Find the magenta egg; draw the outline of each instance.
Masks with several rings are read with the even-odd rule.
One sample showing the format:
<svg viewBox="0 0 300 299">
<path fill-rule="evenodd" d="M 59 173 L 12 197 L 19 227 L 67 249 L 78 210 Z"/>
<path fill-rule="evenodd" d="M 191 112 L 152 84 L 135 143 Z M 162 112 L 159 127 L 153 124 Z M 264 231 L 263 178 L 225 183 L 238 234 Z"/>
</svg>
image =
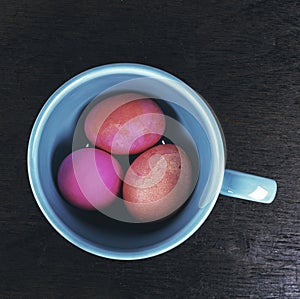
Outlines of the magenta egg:
<svg viewBox="0 0 300 299">
<path fill-rule="evenodd" d="M 102 150 L 91 148 L 83 148 L 72 153 L 65 158 L 61 164 L 59 169 L 57 178 L 59 189 L 65 199 L 75 206 L 87 210 L 100 209 L 104 208 L 112 204 L 120 190 L 121 184 L 122 170 L 120 164 L 114 157 Z"/>
<path fill-rule="evenodd" d="M 152 100 L 140 94 L 132 93 L 126 93 L 114 96 L 103 100 L 94 106 L 86 117 L 84 127 L 86 135 L 90 141 L 98 147 L 110 153 L 117 154 L 135 154 L 144 151 L 158 142 L 165 130 L 165 117 L 160 107 Z"/>
</svg>

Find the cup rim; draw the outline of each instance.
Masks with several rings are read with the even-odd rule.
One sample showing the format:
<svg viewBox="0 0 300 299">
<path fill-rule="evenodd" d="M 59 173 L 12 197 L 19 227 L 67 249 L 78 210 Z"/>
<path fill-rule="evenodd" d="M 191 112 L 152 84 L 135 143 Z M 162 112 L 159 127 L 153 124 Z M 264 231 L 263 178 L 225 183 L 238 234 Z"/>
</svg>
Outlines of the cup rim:
<svg viewBox="0 0 300 299">
<path fill-rule="evenodd" d="M 141 64 L 131 63 L 113 63 L 92 68 L 80 73 L 67 81 L 58 88 L 48 99 L 40 111 L 33 125 L 28 144 L 27 155 L 27 164 L 29 180 L 34 197 L 40 209 L 48 221 L 56 231 L 71 243 L 85 251 L 101 257 L 118 260 L 135 260 L 153 257 L 168 251 L 176 247 L 185 241 L 200 228 L 211 212 L 216 202 L 221 189 L 225 168 L 226 153 L 224 136 L 221 127 L 215 114 L 203 97 L 181 80 L 165 71 L 154 67 Z M 38 149 L 42 131 L 45 123 L 55 107 L 64 97 L 68 93 L 75 88 L 88 81 L 95 78 L 119 73 L 128 73 L 143 76 L 150 76 L 157 79 L 169 79 L 176 88 L 181 90 L 184 94 L 202 113 L 206 118 L 206 122 L 209 128 L 209 133 L 215 144 L 213 150 L 215 173 L 214 182 L 210 189 L 211 200 L 204 216 L 197 215 L 189 225 L 184 227 L 174 235 L 169 238 L 166 242 L 162 242 L 153 247 L 138 251 L 113 251 L 97 247 L 88 240 L 78 236 L 61 221 L 52 210 L 42 189 L 38 175 Z"/>
</svg>

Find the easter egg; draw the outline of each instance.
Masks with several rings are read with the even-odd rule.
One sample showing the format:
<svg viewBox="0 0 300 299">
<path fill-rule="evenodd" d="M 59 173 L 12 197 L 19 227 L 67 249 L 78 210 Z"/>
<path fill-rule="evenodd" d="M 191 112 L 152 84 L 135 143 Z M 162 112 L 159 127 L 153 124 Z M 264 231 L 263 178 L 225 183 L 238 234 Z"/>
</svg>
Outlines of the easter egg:
<svg viewBox="0 0 300 299">
<path fill-rule="evenodd" d="M 98 147 L 110 153 L 117 154 L 135 154 L 143 151 L 157 143 L 161 137 L 165 129 L 165 117 L 160 107 L 152 100 L 140 94 L 134 93 L 124 93 L 104 99 L 93 107 L 87 116 L 84 125 L 85 134 L 90 141 Z"/>
<path fill-rule="evenodd" d="M 116 196 L 120 191 L 122 171 L 121 167 L 116 159 L 106 152 L 98 149 L 90 148 L 85 148 L 76 151 L 67 156 L 60 165 L 57 178 L 59 190 L 65 199 L 75 206 L 86 210 L 101 209 L 110 205 L 114 200 Z"/>
<path fill-rule="evenodd" d="M 124 178 L 123 191 L 123 196 L 124 202 L 130 214 L 140 222 L 148 222 L 158 220 L 166 217 L 178 209 L 188 198 L 192 191 L 192 166 L 189 158 L 181 147 L 170 144 L 162 144 L 149 149 L 137 157 L 130 166 Z"/>
</svg>

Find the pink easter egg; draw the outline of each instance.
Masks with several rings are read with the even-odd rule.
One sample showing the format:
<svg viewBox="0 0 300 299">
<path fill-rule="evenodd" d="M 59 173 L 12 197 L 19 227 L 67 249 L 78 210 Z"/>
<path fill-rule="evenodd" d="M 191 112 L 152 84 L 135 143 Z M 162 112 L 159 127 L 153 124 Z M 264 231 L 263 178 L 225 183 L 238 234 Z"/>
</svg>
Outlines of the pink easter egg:
<svg viewBox="0 0 300 299">
<path fill-rule="evenodd" d="M 61 164 L 59 169 L 57 178 L 59 189 L 65 199 L 75 206 L 86 210 L 101 209 L 106 207 L 113 203 L 116 196 L 120 190 L 121 184 L 122 169 L 117 160 L 109 154 L 101 150 L 92 148 L 83 148 L 72 153 L 65 158 Z"/>
<path fill-rule="evenodd" d="M 110 97 L 100 102 L 94 106 L 87 116 L 85 122 L 84 127 L 86 135 L 90 141 L 98 147 L 110 153 L 117 154 L 133 154 L 140 153 L 158 142 L 165 130 L 165 117 L 160 107 L 152 100 L 140 94 L 132 93 L 126 93 Z"/>
</svg>

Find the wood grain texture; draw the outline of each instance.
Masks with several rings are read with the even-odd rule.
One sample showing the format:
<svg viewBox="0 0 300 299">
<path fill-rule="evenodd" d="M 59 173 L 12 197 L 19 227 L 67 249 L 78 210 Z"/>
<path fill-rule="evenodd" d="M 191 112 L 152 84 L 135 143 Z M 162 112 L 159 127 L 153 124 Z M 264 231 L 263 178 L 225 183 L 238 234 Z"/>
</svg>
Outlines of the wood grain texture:
<svg viewBox="0 0 300 299">
<path fill-rule="evenodd" d="M 0 298 L 273 298 L 300 298 L 300 103 L 300 2 L 293 0 L 239 0 L 209 1 L 155 0 L 151 1 L 129 0 L 112 1 L 108 0 L 53 1 L 39 0 L 3 0 L 0 5 L 0 55 L 1 135 L 1 206 L 0 213 L 1 243 Z M 136 62 L 152 65 L 168 71 L 181 78 L 204 96 L 214 109 L 224 129 L 228 151 L 227 167 L 274 178 L 278 181 L 278 196 L 272 205 L 263 205 L 227 198 L 221 196 L 208 220 L 188 241 L 170 252 L 147 260 L 128 262 L 113 261 L 96 257 L 77 249 L 57 234 L 42 215 L 35 202 L 28 182 L 26 164 L 27 143 L 34 120 L 45 101 L 58 86 L 76 74 L 91 67 L 112 62 Z"/>
</svg>

